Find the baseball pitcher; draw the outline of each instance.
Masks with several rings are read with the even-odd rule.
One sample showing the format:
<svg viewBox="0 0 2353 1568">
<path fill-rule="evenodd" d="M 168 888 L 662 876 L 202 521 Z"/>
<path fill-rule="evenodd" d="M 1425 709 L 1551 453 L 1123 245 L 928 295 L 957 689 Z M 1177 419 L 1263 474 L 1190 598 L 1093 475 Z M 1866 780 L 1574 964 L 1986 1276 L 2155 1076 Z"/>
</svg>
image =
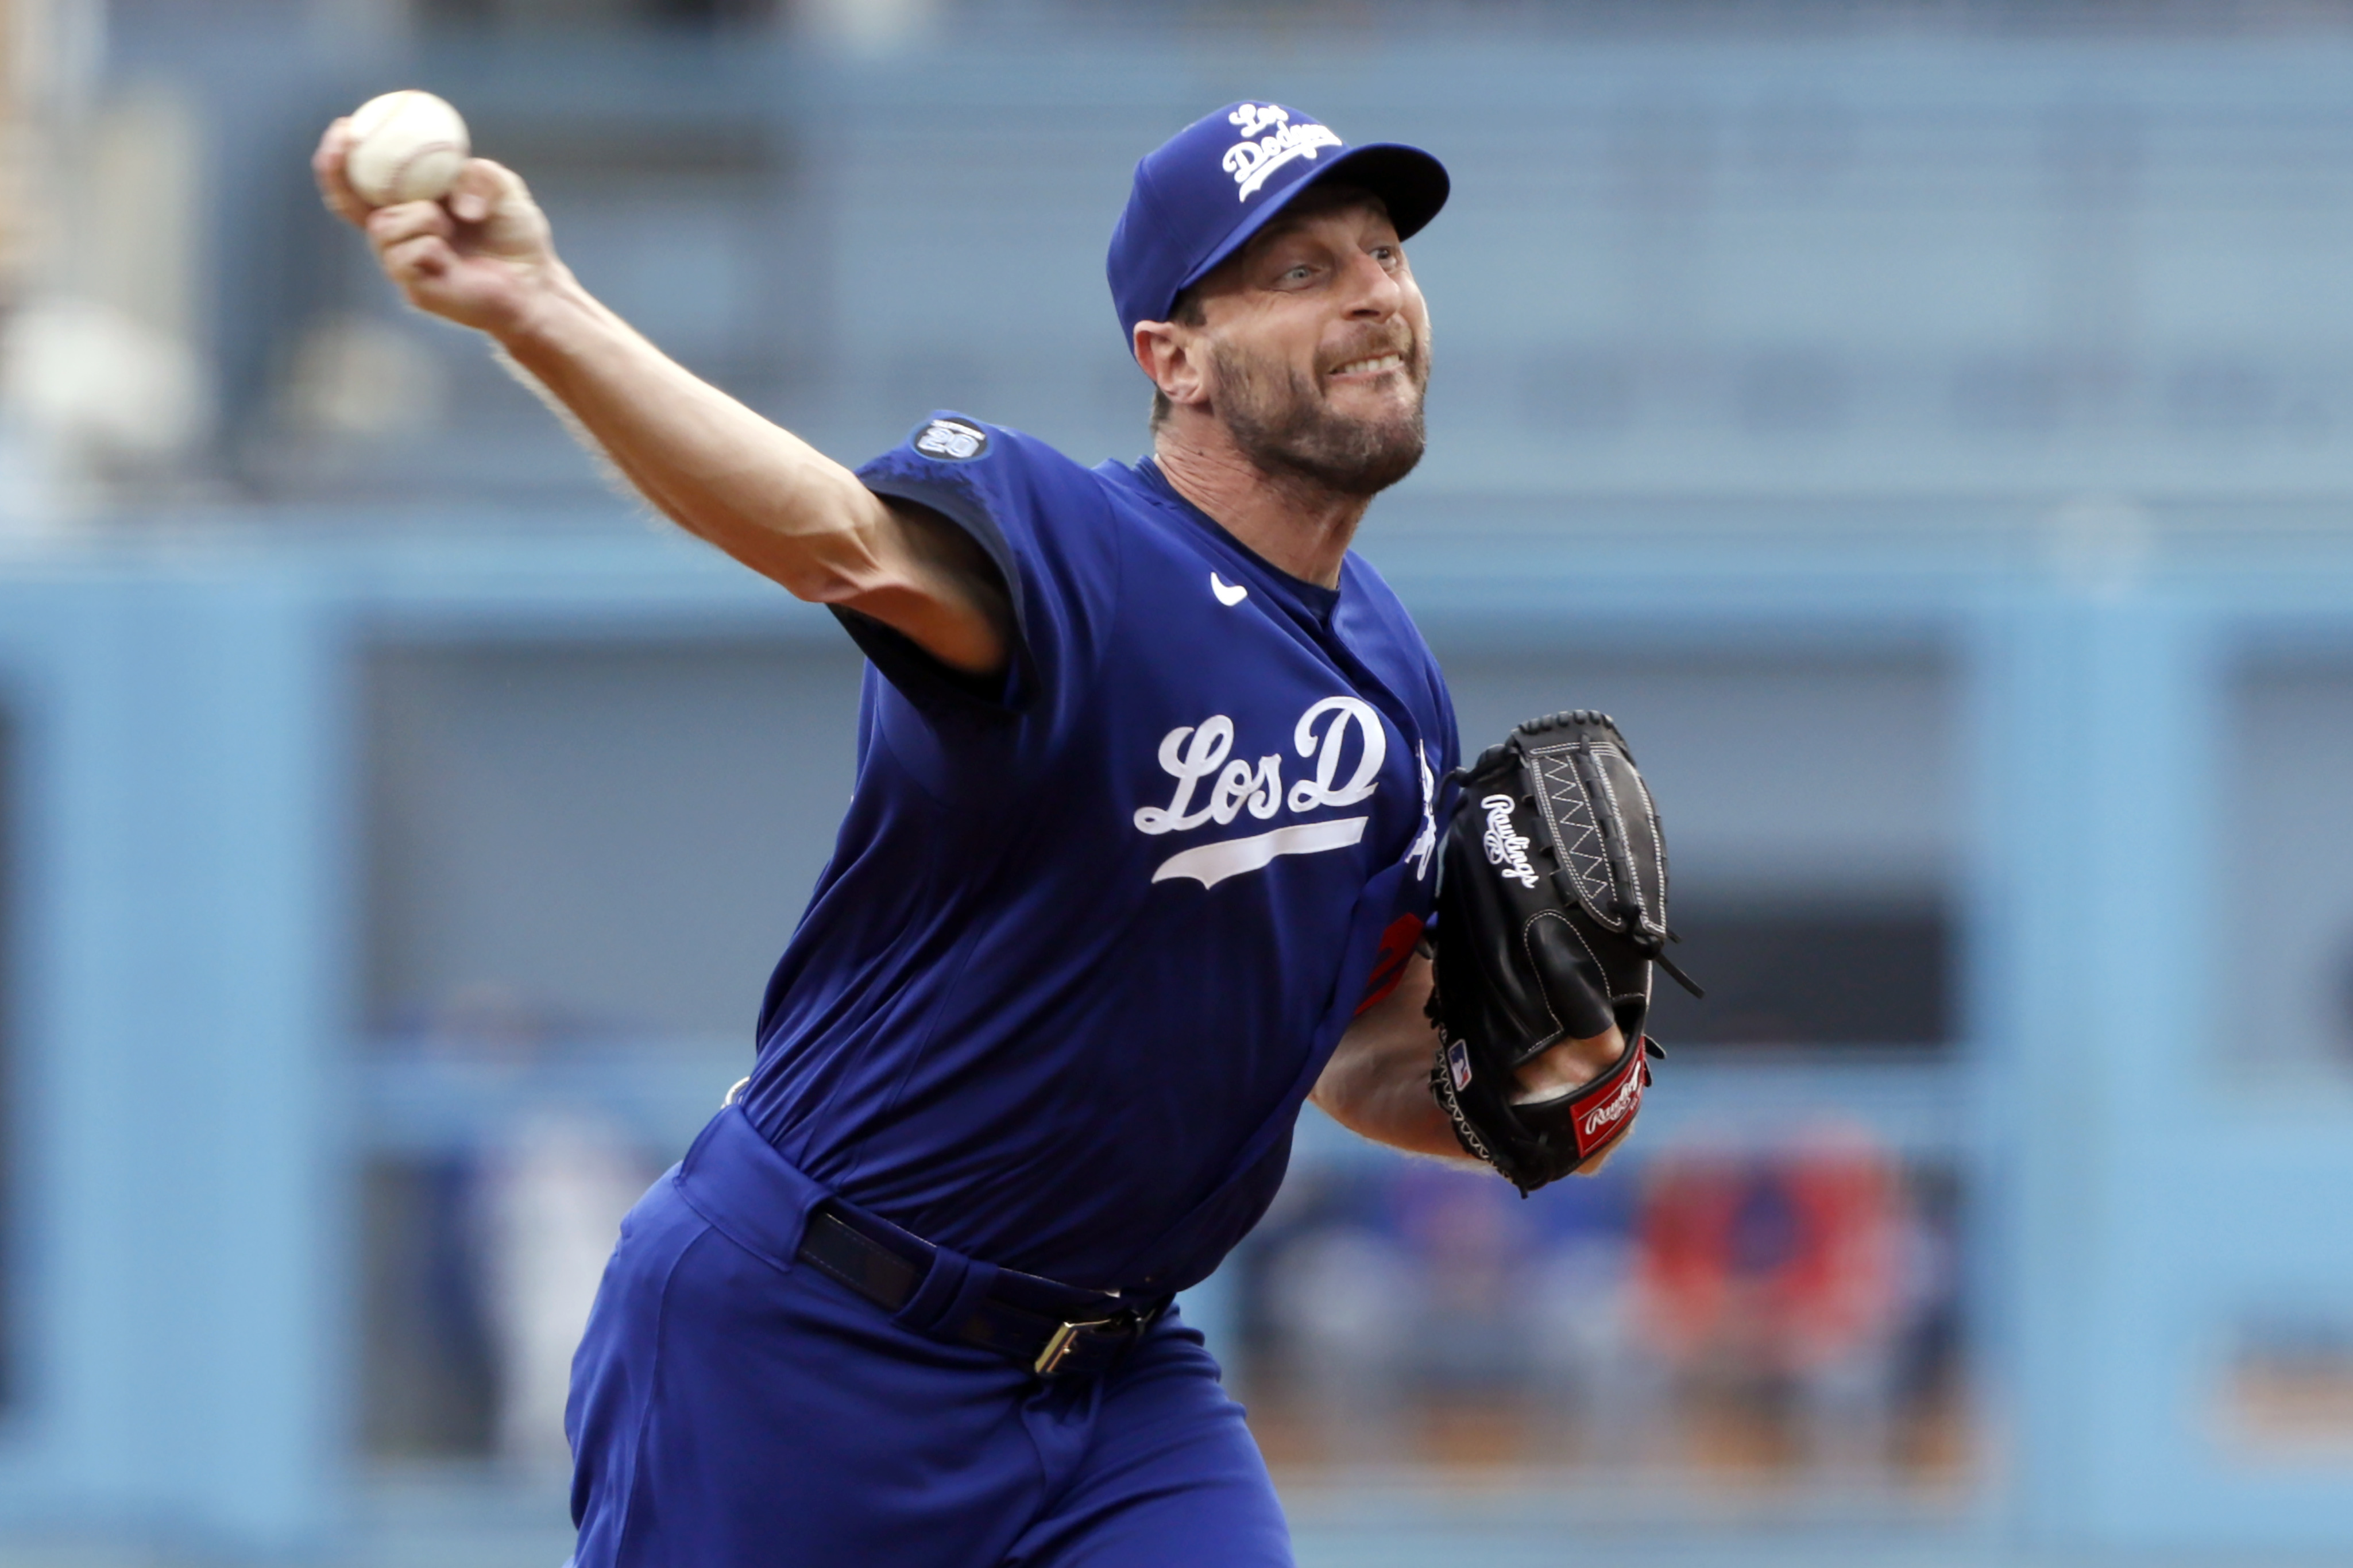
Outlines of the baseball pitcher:
<svg viewBox="0 0 2353 1568">
<path fill-rule="evenodd" d="M 343 177 L 350 123 L 330 127 L 313 162 L 328 205 L 363 229 L 385 274 L 416 307 L 482 331 L 667 517 L 798 597 L 828 606 L 866 656 L 856 790 L 831 859 L 765 994 L 751 1077 L 627 1219 L 575 1363 L 569 1408 L 578 1568 L 1274 1567 L 1292 1554 L 1264 1466 L 1201 1341 L 1171 1305 L 1251 1228 L 1280 1184 L 1303 1100 L 1367 1137 L 1424 1154 L 1483 1157 L 1525 1188 L 1599 1161 L 1626 1133 L 1647 1080 L 1641 1026 L 1664 917 L 1664 851 L 1624 742 L 1595 714 L 1525 725 L 1461 787 L 1454 715 L 1437 664 L 1395 595 L 1348 547 L 1370 501 L 1421 457 L 1430 320 L 1403 246 L 1445 203 L 1447 173 L 1415 147 L 1354 143 L 1295 108 L 1251 100 L 1217 110 L 1142 159 L 1109 247 L 1108 279 L 1123 337 L 1153 390 L 1150 457 L 1086 468 L 1025 434 L 943 410 L 859 469 L 840 465 L 679 367 L 575 281 L 518 174 L 472 159 L 443 199 L 368 207 Z"/>
</svg>

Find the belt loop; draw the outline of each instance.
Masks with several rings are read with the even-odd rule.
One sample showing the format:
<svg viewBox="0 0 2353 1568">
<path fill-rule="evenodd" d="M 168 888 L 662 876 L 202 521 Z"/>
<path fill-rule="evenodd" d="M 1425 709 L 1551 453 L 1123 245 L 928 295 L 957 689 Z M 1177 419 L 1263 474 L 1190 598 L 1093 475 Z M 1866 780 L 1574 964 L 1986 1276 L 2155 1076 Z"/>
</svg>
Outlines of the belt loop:
<svg viewBox="0 0 2353 1568">
<path fill-rule="evenodd" d="M 955 1335 L 975 1313 L 996 1286 L 1000 1271 L 997 1265 L 983 1260 L 970 1259 L 959 1288 L 926 1330 L 944 1337 Z"/>
<path fill-rule="evenodd" d="M 972 1259 L 944 1246 L 934 1246 L 931 1263 L 916 1290 L 892 1316 L 894 1320 L 918 1331 L 932 1334 L 960 1325 L 996 1282 L 999 1270 L 995 1265 Z"/>
<path fill-rule="evenodd" d="M 828 1197 L 828 1191 L 791 1163 L 755 1129 L 741 1101 L 722 1110 L 704 1127 L 670 1176 L 676 1191 L 698 1215 L 752 1254 L 787 1272 L 795 1266 L 810 1212 Z"/>
</svg>

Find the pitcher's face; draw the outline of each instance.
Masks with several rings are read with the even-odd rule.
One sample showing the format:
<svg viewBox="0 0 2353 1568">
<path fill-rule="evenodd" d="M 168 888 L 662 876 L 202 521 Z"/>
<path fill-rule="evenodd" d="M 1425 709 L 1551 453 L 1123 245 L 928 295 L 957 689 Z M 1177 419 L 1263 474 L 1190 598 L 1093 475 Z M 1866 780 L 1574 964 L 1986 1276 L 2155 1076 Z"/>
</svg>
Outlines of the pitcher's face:
<svg viewBox="0 0 2353 1568">
<path fill-rule="evenodd" d="M 1428 310 L 1386 210 L 1377 200 L 1357 191 L 1309 192 L 1198 286 L 1210 376 L 1209 406 L 1261 471 L 1304 477 L 1344 494 L 1369 496 L 1404 478 L 1417 465 L 1425 446 L 1423 403 L 1430 364 Z"/>
</svg>

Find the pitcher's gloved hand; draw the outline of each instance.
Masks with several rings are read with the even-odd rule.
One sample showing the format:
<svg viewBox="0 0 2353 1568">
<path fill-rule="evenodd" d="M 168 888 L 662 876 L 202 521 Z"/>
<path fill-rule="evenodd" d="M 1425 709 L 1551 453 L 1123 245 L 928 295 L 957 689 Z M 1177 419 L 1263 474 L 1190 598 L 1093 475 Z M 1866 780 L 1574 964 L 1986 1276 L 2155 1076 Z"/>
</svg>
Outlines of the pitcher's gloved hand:
<svg viewBox="0 0 2353 1568">
<path fill-rule="evenodd" d="M 1441 1037 L 1430 1087 L 1464 1149 L 1529 1193 L 1589 1162 L 1631 1123 L 1651 1079 L 1648 1058 L 1664 1055 L 1644 1034 L 1654 963 L 1698 995 L 1700 991 L 1661 951 L 1667 941 L 1667 858 L 1655 807 L 1622 739 L 1606 714 L 1579 710 L 1525 722 L 1468 768 L 1448 829 L 1435 933 L 1435 987 L 1429 1008 Z M 1576 1089 L 1533 1100 L 1519 1089 L 1518 1069 L 1563 1041 L 1604 1036 L 1614 1024 L 1626 1044 L 1617 1060 Z"/>
</svg>

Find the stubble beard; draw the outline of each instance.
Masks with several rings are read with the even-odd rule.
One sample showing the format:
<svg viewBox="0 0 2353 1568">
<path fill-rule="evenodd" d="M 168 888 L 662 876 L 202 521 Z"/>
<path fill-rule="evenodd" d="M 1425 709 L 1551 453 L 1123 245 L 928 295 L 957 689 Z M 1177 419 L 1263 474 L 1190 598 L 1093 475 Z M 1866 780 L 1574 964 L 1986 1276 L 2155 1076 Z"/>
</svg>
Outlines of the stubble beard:
<svg viewBox="0 0 2353 1568">
<path fill-rule="evenodd" d="M 1423 406 L 1430 367 L 1425 345 L 1409 346 L 1402 371 L 1414 390 L 1410 404 L 1385 416 L 1366 419 L 1342 415 L 1332 409 L 1312 380 L 1295 368 L 1268 367 L 1247 359 L 1229 344 L 1219 343 L 1212 349 L 1222 420 L 1240 450 L 1260 471 L 1276 479 L 1302 480 L 1339 495 L 1367 499 L 1401 480 L 1416 468 L 1427 446 Z"/>
</svg>

